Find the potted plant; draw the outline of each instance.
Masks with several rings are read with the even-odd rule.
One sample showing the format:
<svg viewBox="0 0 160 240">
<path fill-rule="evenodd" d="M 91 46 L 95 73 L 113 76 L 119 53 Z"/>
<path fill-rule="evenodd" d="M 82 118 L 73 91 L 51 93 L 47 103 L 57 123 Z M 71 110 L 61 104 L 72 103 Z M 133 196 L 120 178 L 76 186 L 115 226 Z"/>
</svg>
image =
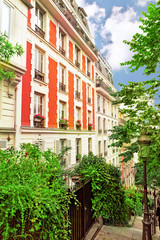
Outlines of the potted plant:
<svg viewBox="0 0 160 240">
<path fill-rule="evenodd" d="M 88 130 L 91 131 L 92 131 L 93 127 L 93 124 L 92 123 L 88 123 Z"/>
<path fill-rule="evenodd" d="M 35 116 L 34 114 L 34 127 L 37 127 L 44 128 L 44 123 L 45 117 L 40 114 L 36 114 Z"/>
<path fill-rule="evenodd" d="M 81 130 L 81 122 L 82 121 L 78 120 L 76 122 L 76 128 L 77 130 Z"/>
<path fill-rule="evenodd" d="M 59 127 L 63 129 L 67 129 L 69 125 L 69 123 L 67 119 L 65 119 L 63 118 L 59 120 Z"/>
</svg>

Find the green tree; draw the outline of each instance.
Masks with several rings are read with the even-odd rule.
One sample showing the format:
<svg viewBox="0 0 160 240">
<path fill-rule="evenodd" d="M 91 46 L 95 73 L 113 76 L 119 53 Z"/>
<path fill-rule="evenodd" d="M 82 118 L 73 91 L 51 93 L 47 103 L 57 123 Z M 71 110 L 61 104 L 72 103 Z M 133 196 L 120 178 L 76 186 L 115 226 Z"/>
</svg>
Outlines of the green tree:
<svg viewBox="0 0 160 240">
<path fill-rule="evenodd" d="M 8 64 L 10 63 L 10 60 L 13 56 L 18 55 L 16 56 L 21 56 L 23 53 L 24 52 L 22 46 L 17 43 L 16 44 L 15 46 L 11 43 L 10 42 L 7 35 L 5 34 L 1 34 L 0 37 L 0 61 L 1 61 Z M 4 68 L 1 63 L 0 66 L 0 81 L 2 81 L 4 79 L 10 79 L 15 77 L 15 75 L 13 71 L 9 71 L 8 68 Z"/>
<path fill-rule="evenodd" d="M 140 18 L 141 24 L 139 27 L 142 31 L 142 33 L 136 33 L 133 37 L 131 41 L 125 41 L 127 40 L 123 41 L 130 46 L 130 49 L 134 54 L 131 61 L 128 61 L 124 63 L 121 64 L 124 65 L 129 65 L 129 68 L 130 66 L 132 72 L 136 71 L 137 70 L 141 67 L 145 67 L 145 71 L 143 72 L 147 75 L 149 75 L 152 73 L 156 73 L 156 69 L 160 67 L 159 65 L 160 61 L 160 36 L 159 38 L 160 32 L 160 1 L 158 1 L 157 4 L 152 4 L 150 3 L 147 9 L 148 11 L 147 13 L 143 12 L 142 13 L 144 17 L 145 18 Z"/>
<path fill-rule="evenodd" d="M 159 59 L 160 39 L 159 35 L 160 31 L 160 1 L 158 1 L 157 4 L 149 4 L 147 13 L 143 12 L 144 18 L 140 18 L 141 23 L 140 27 L 143 33 L 136 33 L 130 42 L 123 41 L 130 46 L 130 50 L 133 52 L 133 56 L 131 60 L 121 64 L 124 65 L 128 65 L 132 72 L 136 71 L 141 67 L 145 67 L 144 74 L 149 76 L 151 73 L 155 73 L 155 78 L 145 81 L 141 82 L 130 82 L 126 85 L 120 83 L 121 90 L 113 95 L 119 98 L 112 104 L 120 104 L 120 106 L 123 106 L 122 112 L 128 119 L 124 125 L 125 126 L 115 126 L 112 132 L 111 139 L 114 140 L 113 144 L 110 146 L 117 146 L 121 147 L 125 143 L 129 144 L 124 149 L 124 153 L 119 154 L 124 157 L 124 161 L 128 161 L 132 158 L 134 153 L 139 152 L 139 148 L 137 143 L 131 140 L 139 138 L 141 131 L 145 130 L 149 136 L 152 142 L 150 148 L 150 156 L 147 162 L 147 166 L 149 173 L 149 180 L 153 179 L 155 176 L 157 180 L 156 184 L 160 186 L 160 177 L 158 173 L 160 170 L 160 151 L 159 147 L 160 135 L 160 116 L 159 105 L 154 105 L 153 103 L 154 97 L 158 95 L 159 88 L 160 84 L 159 76 L 159 65 L 160 57 Z M 139 157 L 140 166 L 142 161 Z"/>
</svg>

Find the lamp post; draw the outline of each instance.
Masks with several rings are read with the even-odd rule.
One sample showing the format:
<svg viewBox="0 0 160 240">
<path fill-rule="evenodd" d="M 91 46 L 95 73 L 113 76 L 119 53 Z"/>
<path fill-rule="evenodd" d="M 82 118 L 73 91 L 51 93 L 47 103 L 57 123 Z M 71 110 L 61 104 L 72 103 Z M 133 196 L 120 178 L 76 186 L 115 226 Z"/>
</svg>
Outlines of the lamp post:
<svg viewBox="0 0 160 240">
<path fill-rule="evenodd" d="M 149 210 L 147 200 L 147 184 L 146 167 L 146 161 L 149 156 L 149 146 L 151 142 L 149 138 L 147 137 L 145 132 L 142 132 L 140 137 L 137 142 L 140 146 L 140 156 L 143 160 L 143 164 L 144 180 L 144 210 L 143 225 L 143 229 L 142 240 L 152 240 L 151 231 L 151 223 L 149 217 Z"/>
</svg>

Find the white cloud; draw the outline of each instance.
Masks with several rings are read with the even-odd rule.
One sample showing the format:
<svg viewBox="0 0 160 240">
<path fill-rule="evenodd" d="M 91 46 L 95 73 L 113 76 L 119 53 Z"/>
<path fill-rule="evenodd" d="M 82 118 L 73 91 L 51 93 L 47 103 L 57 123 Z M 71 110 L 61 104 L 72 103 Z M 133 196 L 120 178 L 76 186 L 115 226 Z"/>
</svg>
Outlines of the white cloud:
<svg viewBox="0 0 160 240">
<path fill-rule="evenodd" d="M 156 2 L 159 0 L 137 0 L 137 5 L 141 7 L 144 7 L 148 5 L 150 1 L 151 2 Z"/>
<path fill-rule="evenodd" d="M 120 70 L 121 66 L 120 65 L 121 62 L 124 62 L 131 59 L 132 54 L 129 50 L 129 46 L 123 43 L 123 40 L 131 40 L 133 35 L 137 32 L 140 32 L 138 19 L 137 13 L 135 12 L 133 8 L 128 8 L 125 12 L 123 7 L 119 7 L 115 6 L 112 9 L 111 16 L 106 20 L 104 25 L 102 29 L 101 30 L 101 35 L 103 39 L 103 47 L 101 51 L 104 56 L 105 56 L 109 63 L 112 67 L 113 70 Z"/>
<path fill-rule="evenodd" d="M 100 27 L 102 24 L 102 22 L 105 18 L 106 17 L 105 8 L 101 8 L 96 4 L 98 3 L 94 2 L 91 4 L 87 3 L 86 0 L 78 0 L 77 2 L 79 6 L 83 7 L 84 8 L 86 12 L 88 17 L 87 16 L 89 26 L 91 33 L 94 37 L 96 37 L 97 32 Z"/>
</svg>

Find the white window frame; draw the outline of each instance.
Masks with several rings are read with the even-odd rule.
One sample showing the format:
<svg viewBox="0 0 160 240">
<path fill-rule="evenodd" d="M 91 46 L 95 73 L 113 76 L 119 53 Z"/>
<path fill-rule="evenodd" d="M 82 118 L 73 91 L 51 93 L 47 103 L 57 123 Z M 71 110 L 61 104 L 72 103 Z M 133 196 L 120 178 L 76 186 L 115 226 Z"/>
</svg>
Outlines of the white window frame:
<svg viewBox="0 0 160 240">
<path fill-rule="evenodd" d="M 65 67 L 60 64 L 59 67 L 59 82 L 65 84 L 66 84 L 65 81 Z"/>
<path fill-rule="evenodd" d="M 0 0 L 0 33 L 5 33 L 3 32 L 5 31 L 2 32 L 2 24 L 3 26 L 2 17 L 3 12 L 2 9 L 3 11 L 2 7 L 3 9 L 3 4 L 5 4 L 9 9 L 9 23 L 8 32 L 6 31 L 7 36 L 10 37 L 11 33 L 11 29 L 12 19 L 12 6 L 8 3 L 6 1 L 2 1 Z"/>
<path fill-rule="evenodd" d="M 59 119 L 66 118 L 66 103 L 61 101 L 59 103 Z"/>
<path fill-rule="evenodd" d="M 92 138 L 88 138 L 88 153 L 91 152 L 92 152 Z"/>
<path fill-rule="evenodd" d="M 44 96 L 43 95 L 36 92 L 34 94 L 34 115 L 39 114 L 43 115 L 43 100 Z"/>
<path fill-rule="evenodd" d="M 76 121 L 79 120 L 81 121 L 81 108 L 80 107 L 76 107 Z"/>
<path fill-rule="evenodd" d="M 59 47 L 61 47 L 64 51 L 65 49 L 65 39 L 66 35 L 61 28 L 60 30 L 59 28 Z"/>
<path fill-rule="evenodd" d="M 81 139 L 80 138 L 76 138 L 76 156 L 79 154 L 81 154 Z"/>
<path fill-rule="evenodd" d="M 39 48 L 35 47 L 35 69 L 42 73 L 44 72 L 44 54 Z"/>
<path fill-rule="evenodd" d="M 88 123 L 92 123 L 92 112 L 90 111 L 88 111 Z"/>
<path fill-rule="evenodd" d="M 45 13 L 37 3 L 36 2 L 35 10 L 36 22 L 36 25 L 42 30 L 44 30 L 44 15 Z M 40 18 L 40 14 L 42 14 L 43 18 L 41 20 Z M 37 11 L 38 9 L 38 12 L 36 12 Z"/>
</svg>

